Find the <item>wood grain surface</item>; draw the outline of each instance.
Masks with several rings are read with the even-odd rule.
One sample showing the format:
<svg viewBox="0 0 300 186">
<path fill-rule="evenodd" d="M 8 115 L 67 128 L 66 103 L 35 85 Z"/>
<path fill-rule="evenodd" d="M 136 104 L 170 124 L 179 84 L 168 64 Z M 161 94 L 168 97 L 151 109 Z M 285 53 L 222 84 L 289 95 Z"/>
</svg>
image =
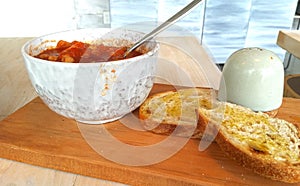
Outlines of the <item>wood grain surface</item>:
<svg viewBox="0 0 300 186">
<path fill-rule="evenodd" d="M 0 38 L 0 58 L 1 56 L 0 65 L 0 105 L 1 103 L 0 112 L 0 120 L 4 119 L 7 116 L 15 111 L 19 108 L 23 106 L 37 96 L 36 92 L 32 86 L 27 73 L 25 67 L 22 56 L 20 52 L 22 45 L 26 43 L 30 38 Z"/>
<path fill-rule="evenodd" d="M 280 30 L 278 34 L 277 42 L 276 44 L 287 51 L 288 52 L 295 56 L 295 57 L 300 58 L 300 53 L 299 49 L 300 45 L 300 34 L 299 30 Z"/>
<path fill-rule="evenodd" d="M 283 183 L 270 180 L 257 175 L 237 164 L 224 155 L 216 144 L 212 143 L 208 149 L 203 152 L 198 151 L 199 140 L 188 140 L 187 144 L 178 152 L 164 161 L 152 165 L 140 166 L 131 166 L 119 164 L 109 160 L 98 154 L 86 140 L 81 132 L 86 129 L 90 131 L 94 131 L 96 136 L 98 130 L 105 128 L 113 136 L 124 144 L 137 146 L 145 146 L 154 145 L 166 139 L 167 136 L 159 135 L 146 131 L 138 131 L 129 128 L 118 121 L 103 125 L 88 125 L 78 124 L 73 120 L 61 116 L 53 112 L 38 98 L 32 101 L 2 121 L 0 123 L 0 157 L 40 166 L 107 180 L 134 185 L 242 185 L 284 185 Z M 278 113 L 277 117 L 285 119 L 300 126 L 300 99 L 284 98 L 283 103 Z M 152 93 L 164 91 L 172 89 L 173 87 L 157 84 L 153 89 Z M 152 152 L 154 157 L 157 152 Z M 144 156 L 141 154 L 141 162 Z M 118 148 L 114 150 L 118 153 Z M 117 155 L 122 156 L 119 152 Z"/>
<path fill-rule="evenodd" d="M 195 37 L 184 36 L 176 37 L 158 38 L 161 43 L 161 49 L 159 53 L 158 67 L 159 69 L 157 82 L 164 83 L 169 83 L 183 85 L 193 83 L 198 86 L 207 86 L 218 87 L 221 73 L 217 66 L 212 61 L 206 51 Z M 27 73 L 25 67 L 20 50 L 23 44 L 31 38 L 0 38 L 0 54 L 1 58 L 0 63 L 0 114 L 0 120 L 4 119 L 35 98 L 37 94 L 32 86 Z M 113 182 L 106 180 L 94 178 L 87 176 L 60 171 L 56 169 L 46 168 L 23 163 L 8 159 L 0 158 L 0 185 L 32 185 L 47 186 L 51 185 L 60 186 L 76 186 L 87 185 L 91 186 L 124 185 L 119 183 Z M 191 78 L 180 79 L 176 74 L 180 74 L 181 78 L 182 73 Z"/>
</svg>

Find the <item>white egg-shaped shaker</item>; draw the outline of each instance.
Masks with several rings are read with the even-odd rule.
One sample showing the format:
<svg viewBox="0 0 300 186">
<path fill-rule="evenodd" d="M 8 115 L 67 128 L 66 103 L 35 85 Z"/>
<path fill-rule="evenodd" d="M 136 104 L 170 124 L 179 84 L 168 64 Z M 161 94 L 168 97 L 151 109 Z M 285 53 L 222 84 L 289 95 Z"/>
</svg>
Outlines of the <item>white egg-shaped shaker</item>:
<svg viewBox="0 0 300 186">
<path fill-rule="evenodd" d="M 222 72 L 222 78 L 219 89 L 218 98 L 221 101 L 226 101 L 238 104 L 249 108 L 255 111 L 259 111 L 266 112 L 278 109 L 282 103 L 284 83 L 284 70 L 282 61 L 276 54 L 271 51 L 260 48 L 254 47 L 252 48 L 244 48 L 235 52 L 227 59 Z"/>
</svg>

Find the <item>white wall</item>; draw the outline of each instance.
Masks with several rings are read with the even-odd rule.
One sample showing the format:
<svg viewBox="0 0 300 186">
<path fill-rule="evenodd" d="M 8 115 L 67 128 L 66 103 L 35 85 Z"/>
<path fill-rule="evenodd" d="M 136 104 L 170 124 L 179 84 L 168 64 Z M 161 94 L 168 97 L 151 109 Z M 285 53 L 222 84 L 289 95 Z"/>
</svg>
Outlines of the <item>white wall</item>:
<svg viewBox="0 0 300 186">
<path fill-rule="evenodd" d="M 95 0 L 2 0 L 0 3 L 0 37 L 33 37 L 60 31 L 78 28 L 89 27 L 99 24 L 97 27 L 117 27 L 132 23 L 147 21 L 153 21 L 162 22 L 193 0 Z M 277 34 L 280 29 L 290 29 L 298 0 L 269 0 L 265 1 L 257 0 L 250 0 L 246 1 L 236 0 L 227 1 L 221 0 L 204 0 L 202 5 L 176 24 L 200 37 L 203 36 L 203 42 L 209 50 L 210 53 L 217 63 L 224 63 L 227 57 L 234 51 L 243 47 L 255 46 L 265 48 L 274 51 L 283 59 L 285 51 L 276 45 Z M 112 21 L 109 24 L 104 22 L 106 14 Z M 91 4 L 90 11 L 87 7 Z M 81 5 L 76 8 L 77 3 Z"/>
<path fill-rule="evenodd" d="M 110 0 L 111 18 L 111 27 L 114 28 L 126 25 L 127 24 L 134 24 L 138 23 L 147 22 L 144 27 L 150 27 L 145 29 L 140 31 L 150 31 L 153 27 L 152 23 L 160 24 L 161 23 L 169 18 L 188 4 L 193 0 L 142 0 L 122 0 L 124 1 L 116 0 Z M 179 34 L 174 32 L 180 32 L 184 31 L 186 35 L 187 34 L 191 33 L 195 35 L 199 38 L 201 37 L 203 23 L 204 13 L 204 1 L 196 7 L 187 15 L 177 22 L 175 27 L 172 26 L 159 35 L 166 35 Z"/>
<path fill-rule="evenodd" d="M 273 51 L 283 60 L 285 53 L 283 49 L 276 45 L 279 30 L 287 30 L 291 29 L 298 0 L 248 0 L 244 1 L 238 0 L 232 0 L 228 1 L 220 0 L 206 0 L 207 2 L 205 16 L 206 14 L 203 35 L 203 43 L 208 46 L 217 63 L 224 63 L 225 61 L 232 53 L 241 48 L 250 47 L 261 47 Z"/>
<path fill-rule="evenodd" d="M 74 7 L 73 0 L 6 0 L 4 1 L 0 1 L 0 37 L 4 37 L 29 36 L 37 36 L 59 31 L 64 30 L 72 29 L 76 27 L 75 18 Z"/>
<path fill-rule="evenodd" d="M 87 12 L 86 16 L 81 16 L 84 23 L 87 23 L 87 18 L 94 18 L 94 22 L 96 22 L 97 16 L 89 17 L 91 13 L 100 15 L 98 22 L 101 24 L 97 27 L 108 27 L 112 26 L 113 28 L 125 25 L 129 23 L 133 23 L 143 21 L 156 21 L 161 22 L 167 19 L 177 11 L 193 0 L 185 0 L 175 3 L 177 1 L 171 0 L 148 0 L 144 1 L 138 0 L 60 0 L 6 0 L 4 1 L 0 1 L 0 37 L 22 37 L 27 36 L 32 37 L 65 30 L 85 27 L 91 27 L 91 24 L 81 24 L 84 26 L 78 26 L 79 20 L 78 12 Z M 202 25 L 203 10 L 202 12 L 203 6 L 200 6 L 196 9 L 181 22 L 180 26 L 184 26 L 187 30 L 196 32 L 200 35 Z M 109 19 L 112 18 L 112 25 L 100 22 L 107 19 L 101 17 L 104 12 L 110 16 Z M 75 3 L 78 2 L 80 8 L 76 8 Z M 95 10 L 86 10 L 90 8 Z M 168 8 L 172 5 L 172 9 Z M 184 25 L 188 23 L 188 27 Z"/>
</svg>

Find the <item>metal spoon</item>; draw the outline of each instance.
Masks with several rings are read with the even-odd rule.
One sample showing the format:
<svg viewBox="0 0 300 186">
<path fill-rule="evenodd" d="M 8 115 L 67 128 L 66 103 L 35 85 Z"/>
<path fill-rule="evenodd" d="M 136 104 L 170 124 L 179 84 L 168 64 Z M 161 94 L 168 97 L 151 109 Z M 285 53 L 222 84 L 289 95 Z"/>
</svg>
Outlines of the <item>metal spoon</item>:
<svg viewBox="0 0 300 186">
<path fill-rule="evenodd" d="M 124 53 L 124 57 L 126 57 L 130 52 L 134 50 L 146 41 L 151 39 L 164 30 L 173 24 L 186 15 L 197 5 L 203 0 L 195 0 L 193 1 L 181 10 L 167 20 L 163 23 L 147 34 L 139 40 Z"/>
</svg>

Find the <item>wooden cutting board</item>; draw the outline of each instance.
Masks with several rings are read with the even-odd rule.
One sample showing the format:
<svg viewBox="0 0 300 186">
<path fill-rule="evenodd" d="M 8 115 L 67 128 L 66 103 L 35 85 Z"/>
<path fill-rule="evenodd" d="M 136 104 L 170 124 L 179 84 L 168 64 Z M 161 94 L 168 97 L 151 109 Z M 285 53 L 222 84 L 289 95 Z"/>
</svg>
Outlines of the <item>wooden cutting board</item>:
<svg viewBox="0 0 300 186">
<path fill-rule="evenodd" d="M 150 132 L 133 130 L 125 126 L 119 121 L 103 125 L 79 125 L 74 121 L 61 116 L 53 112 L 38 98 L 32 101 L 2 121 L 0 123 L 0 157 L 40 166 L 84 175 L 119 182 L 134 185 L 255 185 L 285 185 L 285 184 L 267 179 L 255 174 L 241 166 L 224 155 L 220 150 L 217 144 L 213 143 L 203 152 L 198 151 L 199 140 L 191 139 L 185 144 L 181 150 L 169 158 L 161 162 L 152 165 L 138 166 L 130 166 L 116 163 L 105 158 L 97 153 L 87 142 L 83 137 L 79 129 L 99 132 L 100 128 L 104 128 L 117 139 L 121 142 L 133 146 L 145 146 L 153 144 L 157 144 L 167 138 L 166 136 L 154 134 Z M 279 111 L 277 117 L 285 119 L 300 126 L 300 99 L 284 98 L 282 106 Z M 174 88 L 170 86 L 156 84 L 154 87 L 151 94 L 168 90 Z M 119 151 L 111 144 L 110 151 L 112 154 Z M 157 156 L 157 152 L 152 152 L 153 156 Z M 147 156 L 141 154 L 140 159 Z M 117 156 L 122 156 L 122 153 L 118 153 Z M 138 114 L 135 110 L 134 115 Z"/>
</svg>

